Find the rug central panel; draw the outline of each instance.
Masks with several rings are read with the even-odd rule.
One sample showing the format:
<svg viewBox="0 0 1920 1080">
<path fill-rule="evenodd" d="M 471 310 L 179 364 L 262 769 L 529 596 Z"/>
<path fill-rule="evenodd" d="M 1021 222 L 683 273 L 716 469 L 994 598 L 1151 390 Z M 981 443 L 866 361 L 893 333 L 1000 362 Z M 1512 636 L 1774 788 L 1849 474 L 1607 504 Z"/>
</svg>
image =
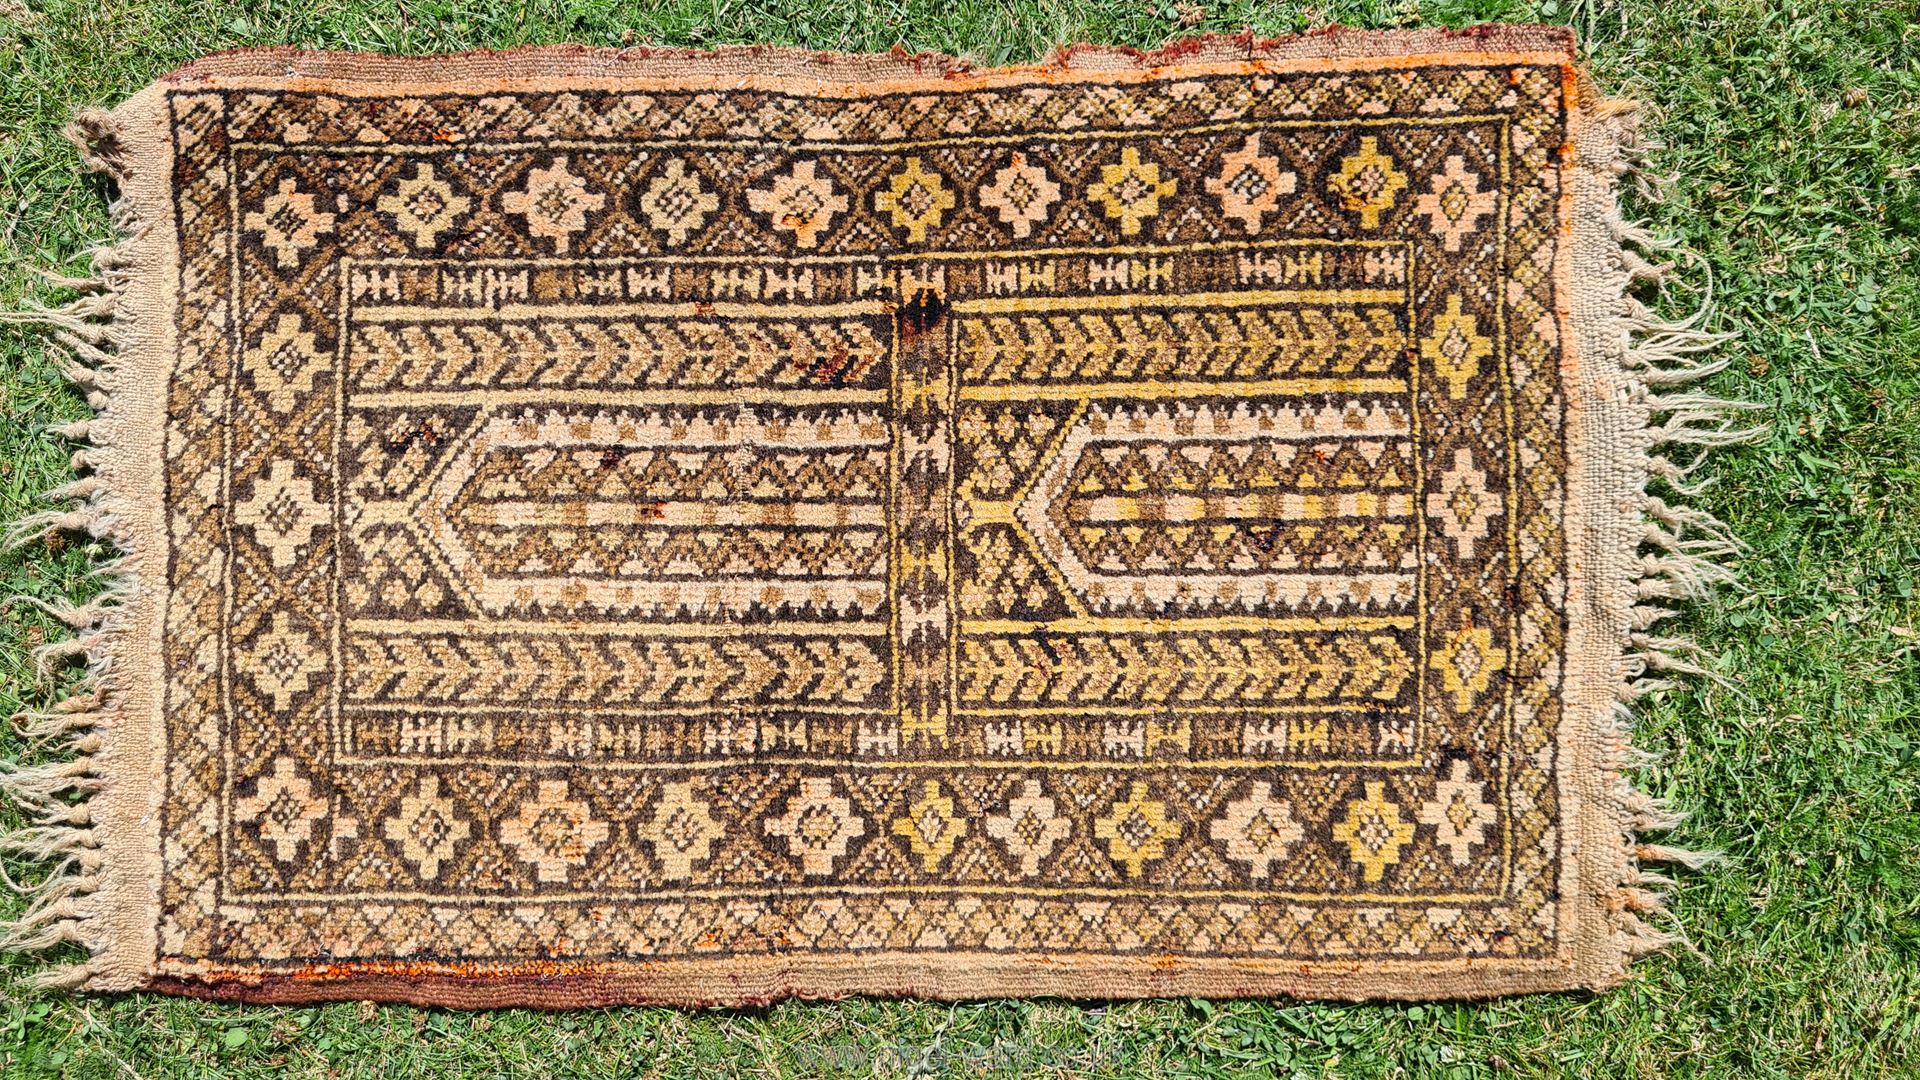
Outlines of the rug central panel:
<svg viewBox="0 0 1920 1080">
<path fill-rule="evenodd" d="M 347 566 L 415 558 L 430 580 L 407 591 L 347 588 L 337 736 L 350 756 L 686 761 L 753 755 L 1114 760 L 1398 758 L 1413 749 L 1420 527 L 1407 334 L 1407 245 L 1283 241 L 1259 246 L 1181 245 L 888 264 L 865 259 L 773 263 L 543 260 L 508 271 L 434 260 L 346 262 L 347 426 L 340 467 L 379 462 L 350 487 Z"/>
</svg>

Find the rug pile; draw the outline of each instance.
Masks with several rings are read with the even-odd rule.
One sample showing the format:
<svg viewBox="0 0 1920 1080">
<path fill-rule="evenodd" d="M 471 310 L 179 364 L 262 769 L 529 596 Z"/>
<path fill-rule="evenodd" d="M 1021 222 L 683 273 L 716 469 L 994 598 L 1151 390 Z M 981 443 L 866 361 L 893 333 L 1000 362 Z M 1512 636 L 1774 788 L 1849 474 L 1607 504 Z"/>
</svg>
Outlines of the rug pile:
<svg viewBox="0 0 1920 1080">
<path fill-rule="evenodd" d="M 758 1002 L 790 994 L 1454 997 L 1612 984 L 1653 943 L 1634 834 L 1663 816 L 1625 781 L 1621 702 L 1667 657 L 1646 626 L 1707 576 L 1672 509 L 1645 494 L 1655 441 L 1688 440 L 1704 417 L 1648 395 L 1648 368 L 1699 344 L 1682 329 L 1628 348 L 1650 321 L 1623 293 L 1634 268 L 1613 192 L 1633 145 L 1630 110 L 1594 96 L 1562 31 L 1494 29 L 1197 40 L 1156 54 L 1076 48 L 1041 66 L 980 72 L 941 57 L 548 49 L 415 60 L 266 50 L 208 57 L 80 127 L 94 164 L 118 181 L 124 242 L 103 255 L 100 294 L 52 315 L 96 396 L 77 508 L 44 525 L 88 528 L 125 549 L 111 603 L 77 613 L 94 684 L 30 724 L 76 735 L 78 761 L 9 773 L 10 789 L 41 811 L 48 853 L 79 853 L 15 929 L 17 948 L 78 939 L 93 955 L 52 980 L 266 1001 L 373 996 L 453 1005 Z"/>
</svg>

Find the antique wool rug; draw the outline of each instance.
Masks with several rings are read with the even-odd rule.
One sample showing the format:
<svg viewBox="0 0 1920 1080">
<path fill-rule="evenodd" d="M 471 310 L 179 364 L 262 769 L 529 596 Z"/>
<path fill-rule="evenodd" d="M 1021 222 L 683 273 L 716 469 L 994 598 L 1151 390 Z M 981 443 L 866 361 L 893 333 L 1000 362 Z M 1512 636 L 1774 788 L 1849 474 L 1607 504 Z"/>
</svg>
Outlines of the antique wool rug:
<svg viewBox="0 0 1920 1080">
<path fill-rule="evenodd" d="M 48 313 L 100 414 L 63 432 L 82 444 L 72 506 L 26 529 L 84 528 L 122 548 L 106 601 L 63 612 L 81 633 L 51 653 L 91 662 L 84 693 L 23 720 L 72 756 L 3 773 L 39 824 L 10 840 L 64 862 L 10 931 L 17 950 L 77 940 L 91 955 L 47 981 L 270 1001 L 368 997 L 458 1005 L 759 1002 L 791 994 L 1461 997 L 1614 984 L 1659 935 L 1635 831 L 1671 823 L 1631 785 L 1623 703 L 1673 660 L 1647 629 L 1671 598 L 1708 580 L 1694 516 L 1645 493 L 1658 441 L 1704 441 L 1709 405 L 1650 396 L 1701 337 L 1655 323 L 1624 291 L 1637 271 L 1614 188 L 1633 165 L 1632 109 L 1597 97 L 1561 30 L 1489 29 L 1196 39 L 1155 54 L 1079 47 L 1038 66 L 983 71 L 940 57 L 552 48 L 419 59 L 270 50 L 210 56 L 77 127 L 91 163 L 118 184 L 121 242 L 101 252 L 95 293 Z"/>
</svg>

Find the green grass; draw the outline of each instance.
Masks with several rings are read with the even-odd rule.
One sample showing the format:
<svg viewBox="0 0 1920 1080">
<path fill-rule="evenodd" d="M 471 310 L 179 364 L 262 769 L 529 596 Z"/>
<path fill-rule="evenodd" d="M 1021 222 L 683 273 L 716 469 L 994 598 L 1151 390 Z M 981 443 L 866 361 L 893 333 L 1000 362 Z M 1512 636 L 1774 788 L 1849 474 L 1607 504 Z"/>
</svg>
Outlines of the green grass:
<svg viewBox="0 0 1920 1080">
<path fill-rule="evenodd" d="M 1638 209 L 1696 253 L 1665 302 L 1679 311 L 1712 275 L 1718 329 L 1737 332 L 1736 361 L 1708 390 L 1770 405 L 1774 426 L 1766 442 L 1717 454 L 1703 470 L 1717 480 L 1703 501 L 1753 548 L 1739 565 L 1743 588 L 1697 607 L 1685 622 L 1731 682 L 1656 697 L 1643 709 L 1641 743 L 1669 756 L 1647 783 L 1693 814 L 1679 842 L 1727 852 L 1726 863 L 1686 877 L 1672 904 L 1691 945 L 1643 962 L 1617 992 L 1434 1006 L 1148 1001 L 1093 1007 L 1059 1002 L 786 1004 L 763 1010 L 460 1013 L 399 1007 L 244 1008 L 146 996 L 74 998 L 18 992 L 9 981 L 33 968 L 19 959 L 0 967 L 0 1074 L 8 1077 L 765 1075 L 1108 1076 L 1913 1076 L 1920 1062 L 1920 564 L 1920 0 L 1463 0 L 1192 5 L 1153 0 L 771 0 L 555 0 L 525 5 L 466 0 L 269 2 L 0 0 L 0 309 L 54 296 L 29 268 L 82 269 L 85 245 L 108 234 L 102 191 L 57 132 L 74 107 L 115 102 L 199 52 L 267 43 L 416 52 L 559 41 L 700 45 L 771 40 L 834 49 L 933 48 L 996 63 L 1034 59 L 1053 43 L 1085 39 L 1151 46 L 1188 28 L 1278 33 L 1334 22 L 1367 26 L 1569 20 L 1581 33 L 1600 81 L 1658 106 L 1659 167 L 1679 174 L 1666 204 Z M 37 493 L 67 478 L 67 450 L 38 428 L 86 412 L 31 334 L 0 332 L 0 520 L 35 510 Z M 0 589 L 43 597 L 87 595 L 90 546 L 68 544 L 0 556 Z M 33 699 L 25 650 L 56 631 L 31 609 L 0 614 L 0 713 Z"/>
</svg>

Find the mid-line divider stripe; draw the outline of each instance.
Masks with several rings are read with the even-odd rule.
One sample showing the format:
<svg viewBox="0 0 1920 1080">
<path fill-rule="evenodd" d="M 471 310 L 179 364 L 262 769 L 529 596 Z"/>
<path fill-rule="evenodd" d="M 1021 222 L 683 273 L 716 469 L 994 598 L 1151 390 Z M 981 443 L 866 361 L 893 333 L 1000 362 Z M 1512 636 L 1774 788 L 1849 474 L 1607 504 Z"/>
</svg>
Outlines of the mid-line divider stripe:
<svg viewBox="0 0 1920 1080">
<path fill-rule="evenodd" d="M 704 706 L 669 705 L 623 706 L 597 704 L 568 706 L 580 719 L 736 718 L 740 717 L 769 718 L 802 714 L 830 716 L 834 718 L 883 721 L 895 715 L 888 708 L 792 703 L 727 703 Z M 1180 704 L 1170 707 L 1182 716 L 1215 717 L 1351 714 L 1352 719 L 1405 718 L 1408 706 L 1356 701 L 1333 703 L 1272 703 L 1249 706 L 1235 705 Z M 1004 716 L 1048 717 L 1123 716 L 1167 716 L 1170 706 L 1084 704 L 990 707 L 961 704 L 954 715 L 967 719 Z M 393 702 L 354 697 L 346 702 L 356 713 L 416 713 L 422 716 L 551 715 L 553 707 L 522 704 L 484 704 Z"/>
<path fill-rule="evenodd" d="M 1405 706 L 1351 700 L 1332 704 L 1271 703 L 1254 705 L 1221 705 L 1181 704 L 1153 706 L 1131 706 L 1092 704 L 1042 705 L 995 707 L 962 704 L 957 711 L 958 715 L 968 718 L 1003 717 L 1030 717 L 1037 718 L 1094 716 L 1109 717 L 1147 716 L 1164 718 L 1174 713 L 1180 716 L 1265 718 L 1277 716 L 1346 714 L 1354 721 L 1379 718 L 1402 719 L 1410 712 Z M 1282 760 L 1282 764 L 1293 765 L 1297 762 Z"/>
<path fill-rule="evenodd" d="M 559 500 L 508 500 L 480 503 L 462 510 L 460 517 L 467 525 L 511 531 L 531 529 L 576 529 L 614 526 L 629 528 L 789 528 L 807 530 L 885 527 L 884 506 L 875 498 L 796 498 L 783 503 L 770 500 L 645 499 L 641 494 L 632 496 Z"/>
<path fill-rule="evenodd" d="M 371 408 L 537 404 L 619 407 L 779 405 L 798 407 L 853 404 L 886 406 L 889 397 L 887 389 L 742 387 L 692 389 L 654 388 L 619 391 L 578 389 L 570 390 L 532 388 L 500 389 L 418 390 L 351 394 L 348 399 L 349 408 Z"/>
<path fill-rule="evenodd" d="M 722 301 L 683 301 L 544 304 L 509 303 L 496 306 L 369 305 L 353 308 L 353 322 L 398 323 L 425 323 L 451 321 L 509 321 L 543 319 L 590 319 L 641 318 L 666 320 L 708 318 L 731 319 L 794 319 L 817 320 L 890 315 L 896 306 L 892 300 L 874 299 L 810 304 Z"/>
<path fill-rule="evenodd" d="M 369 408 L 536 404 L 619 406 L 708 406 L 774 404 L 796 406 L 850 404 L 886 405 L 887 389 L 803 389 L 740 387 L 716 389 L 685 389 L 659 388 L 626 391 L 526 389 L 418 390 L 352 394 L 348 407 Z M 962 386 L 958 394 L 964 401 L 1076 400 L 1093 397 L 1122 397 L 1146 400 L 1191 397 L 1281 397 L 1332 394 L 1406 394 L 1410 388 L 1404 378 L 1304 378 L 1225 382 L 1144 380 L 1065 384 L 1006 384 Z"/>
<path fill-rule="evenodd" d="M 599 304 L 548 304 L 508 303 L 497 306 L 369 305 L 354 307 L 351 318 L 358 323 L 428 323 L 452 321 L 515 321 L 541 319 L 593 319 L 640 318 L 664 320 L 706 318 L 747 319 L 824 319 L 891 315 L 896 305 L 892 300 L 857 300 L 812 304 L 718 301 L 614 302 Z M 1352 306 L 1366 304 L 1397 304 L 1406 301 L 1404 289 L 1339 289 L 1230 290 L 1187 293 L 1125 293 L 1086 295 L 980 297 L 953 301 L 950 309 L 957 315 L 1006 314 L 1093 310 L 1139 310 L 1143 308 L 1224 308 L 1293 305 Z"/>
<path fill-rule="evenodd" d="M 669 705 L 624 706 L 569 703 L 569 719 L 599 722 L 704 719 L 723 717 L 730 720 L 745 718 L 763 720 L 803 716 L 880 722 L 890 719 L 895 713 L 885 706 L 810 705 L 797 703 L 727 703 L 703 706 Z M 358 697 L 347 702 L 356 713 L 377 714 L 403 713 L 426 717 L 448 716 L 465 717 L 477 716 L 513 719 L 531 716 L 545 719 L 554 713 L 553 705 L 516 703 L 485 704 L 394 702 Z"/>
<path fill-rule="evenodd" d="M 958 393 L 962 400 L 995 402 L 1047 400 L 1077 400 L 1102 397 L 1149 399 L 1220 396 L 1240 398 L 1302 396 L 1328 394 L 1406 394 L 1409 388 L 1405 378 L 1303 378 L 1224 382 L 1143 380 L 1082 383 L 963 385 Z"/>
<path fill-rule="evenodd" d="M 1372 489 L 1325 494 L 1286 490 L 1250 494 L 1121 496 L 1107 495 L 1077 497 L 1066 500 L 1065 514 L 1078 526 L 1128 526 L 1164 529 L 1297 521 L 1318 522 L 1355 519 L 1407 519 L 1414 513 L 1414 496 L 1405 490 L 1383 490 L 1384 484 Z"/>
<path fill-rule="evenodd" d="M 745 768 L 782 768 L 934 770 L 1131 771 L 1165 772 L 1182 769 L 1239 772 L 1277 769 L 1306 770 L 1366 770 L 1416 767 L 1421 761 L 1404 758 L 1372 759 L 1291 759 L 1283 757 L 1208 759 L 1182 759 L 1176 758 L 1055 760 L 1037 757 L 961 758 L 934 760 L 903 760 L 849 756 L 788 756 L 756 755 L 746 760 L 737 755 L 698 760 L 654 762 L 609 759 L 587 755 L 575 757 L 509 757 L 462 754 L 372 754 L 334 759 L 340 764 L 374 767 L 410 766 L 569 769 L 590 763 L 594 769 L 628 772 L 673 772 L 735 770 Z"/>
<path fill-rule="evenodd" d="M 1035 621 L 1009 620 L 961 620 L 960 629 L 961 636 L 1029 635 L 1036 633 L 1074 634 L 1079 633 L 1218 633 L 1271 632 L 1368 631 L 1387 629 L 1411 629 L 1416 619 L 1410 614 L 1402 616 L 1329 616 L 1322 618 L 1264 618 L 1253 616 L 1232 616 L 1159 619 L 1087 616 Z"/>
<path fill-rule="evenodd" d="M 410 636 L 458 635 L 483 636 L 562 633 L 572 635 L 620 637 L 625 636 L 707 638 L 746 636 L 879 636 L 889 632 L 886 622 L 867 620 L 749 623 L 684 623 L 641 621 L 613 621 L 601 622 L 504 619 L 348 619 L 345 629 L 350 633 Z"/>
<path fill-rule="evenodd" d="M 1079 296 L 1025 295 L 954 300 L 950 308 L 956 315 L 1007 314 L 1092 310 L 1122 310 L 1130 312 L 1166 307 L 1199 308 L 1267 307 L 1296 304 L 1344 306 L 1405 303 L 1405 289 L 1353 289 L 1332 289 L 1233 290 L 1184 293 L 1147 293 L 1133 292 Z"/>
</svg>

